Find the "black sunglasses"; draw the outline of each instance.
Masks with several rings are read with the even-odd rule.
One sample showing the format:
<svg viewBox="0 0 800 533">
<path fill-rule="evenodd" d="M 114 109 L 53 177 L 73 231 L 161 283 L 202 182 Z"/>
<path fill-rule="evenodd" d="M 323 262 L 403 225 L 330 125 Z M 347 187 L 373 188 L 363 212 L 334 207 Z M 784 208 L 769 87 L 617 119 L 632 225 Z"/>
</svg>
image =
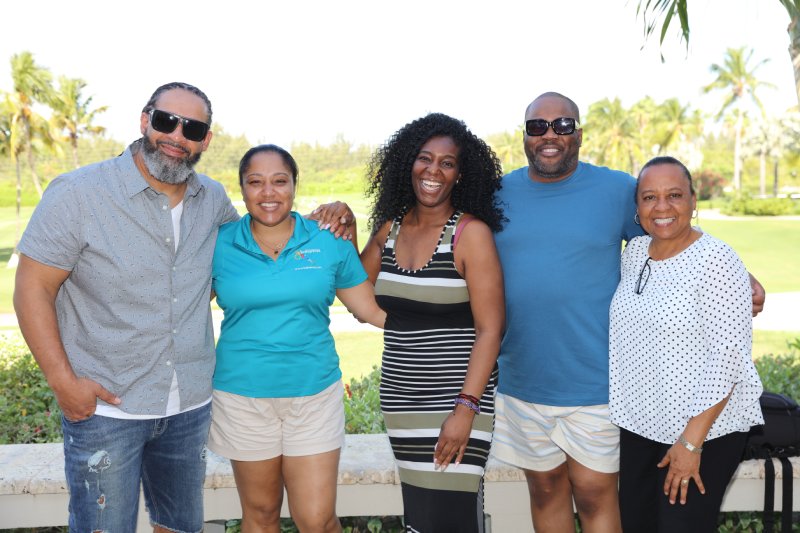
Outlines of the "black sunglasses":
<svg viewBox="0 0 800 533">
<path fill-rule="evenodd" d="M 182 133 L 185 138 L 190 141 L 201 142 L 206 136 L 210 126 L 206 123 L 198 120 L 186 118 L 178 115 L 155 109 L 151 109 L 149 113 L 150 119 L 150 123 L 155 131 L 168 134 L 174 132 L 180 122 L 182 126 Z"/>
<path fill-rule="evenodd" d="M 650 263 L 651 258 L 648 257 L 641 269 L 639 275 L 635 291 L 638 296 L 642 294 L 651 274 L 651 270 Z"/>
<path fill-rule="evenodd" d="M 545 134 L 548 128 L 552 127 L 553 131 L 558 135 L 570 135 L 574 133 L 576 129 L 581 127 L 576 119 L 567 117 L 559 117 L 550 122 L 543 119 L 533 119 L 525 121 L 525 131 L 530 136 L 541 136 Z"/>
</svg>

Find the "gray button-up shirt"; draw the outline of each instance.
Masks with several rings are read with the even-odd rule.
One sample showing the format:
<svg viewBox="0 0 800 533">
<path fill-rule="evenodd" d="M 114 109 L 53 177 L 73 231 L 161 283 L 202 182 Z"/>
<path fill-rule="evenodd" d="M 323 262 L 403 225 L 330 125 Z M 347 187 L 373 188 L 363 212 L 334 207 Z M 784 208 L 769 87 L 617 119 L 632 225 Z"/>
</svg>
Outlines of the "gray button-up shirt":
<svg viewBox="0 0 800 533">
<path fill-rule="evenodd" d="M 57 293 L 56 306 L 61 338 L 76 375 L 93 379 L 123 399 L 119 409 L 132 414 L 164 415 L 173 372 L 177 375 L 182 409 L 204 402 L 210 397 L 214 358 L 214 338 L 209 304 L 212 257 L 219 225 L 239 218 L 221 184 L 201 175 L 189 179 L 184 201 L 179 244 L 175 250 L 172 218 L 168 197 L 152 190 L 136 167 L 129 147 L 121 156 L 64 174 L 50 183 L 19 244 L 19 252 L 43 264 L 72 272 Z"/>
</svg>

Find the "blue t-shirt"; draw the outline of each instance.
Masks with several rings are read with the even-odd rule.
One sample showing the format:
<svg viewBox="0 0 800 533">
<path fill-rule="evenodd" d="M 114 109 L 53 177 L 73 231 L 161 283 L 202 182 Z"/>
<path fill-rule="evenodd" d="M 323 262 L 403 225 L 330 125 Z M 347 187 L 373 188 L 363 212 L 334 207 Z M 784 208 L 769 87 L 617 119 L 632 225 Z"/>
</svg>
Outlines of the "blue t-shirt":
<svg viewBox="0 0 800 533">
<path fill-rule="evenodd" d="M 595 405 L 608 403 L 608 355 L 609 307 L 620 278 L 621 242 L 644 232 L 635 222 L 635 179 L 625 173 L 580 162 L 575 172 L 565 180 L 548 183 L 535 182 L 529 178 L 527 166 L 504 176 L 499 195 L 509 222 L 495 238 L 504 274 L 507 326 L 499 357 L 499 392 L 529 402 L 555 406 Z"/>
<path fill-rule="evenodd" d="M 217 348 L 217 359 L 213 382 L 214 389 L 250 397 L 288 397 L 309 396 L 320 392 L 340 378 L 339 360 L 330 330 L 329 306 L 333 303 L 336 289 L 353 287 L 368 279 L 352 243 L 334 237 L 329 231 L 320 231 L 315 222 L 306 220 L 294 211 L 295 231 L 276 261 L 264 255 L 252 237 L 249 214 L 220 228 L 213 260 L 212 277 L 218 303 L 225 313 Z"/>
</svg>

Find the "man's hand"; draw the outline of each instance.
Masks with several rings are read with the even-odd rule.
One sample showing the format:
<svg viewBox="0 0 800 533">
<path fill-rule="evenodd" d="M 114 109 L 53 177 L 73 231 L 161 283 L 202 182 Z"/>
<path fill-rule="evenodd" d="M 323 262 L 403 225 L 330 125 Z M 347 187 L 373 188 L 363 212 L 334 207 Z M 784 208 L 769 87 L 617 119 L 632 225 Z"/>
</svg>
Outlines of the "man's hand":
<svg viewBox="0 0 800 533">
<path fill-rule="evenodd" d="M 74 378 L 63 384 L 53 384 L 52 387 L 57 401 L 65 417 L 69 420 L 75 422 L 89 418 L 95 413 L 98 398 L 112 405 L 119 405 L 122 400 L 96 382 L 87 378 Z"/>
</svg>

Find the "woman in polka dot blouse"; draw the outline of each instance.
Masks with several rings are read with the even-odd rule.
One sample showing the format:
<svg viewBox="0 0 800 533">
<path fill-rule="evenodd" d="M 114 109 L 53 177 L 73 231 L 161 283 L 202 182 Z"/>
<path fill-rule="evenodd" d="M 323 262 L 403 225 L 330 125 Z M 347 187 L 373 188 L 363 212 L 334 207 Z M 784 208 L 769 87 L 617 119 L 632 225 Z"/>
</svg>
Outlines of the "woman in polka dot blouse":
<svg viewBox="0 0 800 533">
<path fill-rule="evenodd" d="M 647 163 L 640 173 L 636 190 L 637 218 L 649 235 L 632 239 L 623 253 L 621 280 L 611 305 L 610 348 L 610 419 L 620 427 L 620 504 L 624 532 L 715 532 L 724 491 L 739 463 L 749 427 L 764 422 L 758 401 L 763 388 L 751 358 L 752 330 L 752 305 L 749 278 L 743 263 L 729 246 L 691 226 L 692 214 L 697 205 L 688 168 L 672 157 L 657 157 Z"/>
</svg>

